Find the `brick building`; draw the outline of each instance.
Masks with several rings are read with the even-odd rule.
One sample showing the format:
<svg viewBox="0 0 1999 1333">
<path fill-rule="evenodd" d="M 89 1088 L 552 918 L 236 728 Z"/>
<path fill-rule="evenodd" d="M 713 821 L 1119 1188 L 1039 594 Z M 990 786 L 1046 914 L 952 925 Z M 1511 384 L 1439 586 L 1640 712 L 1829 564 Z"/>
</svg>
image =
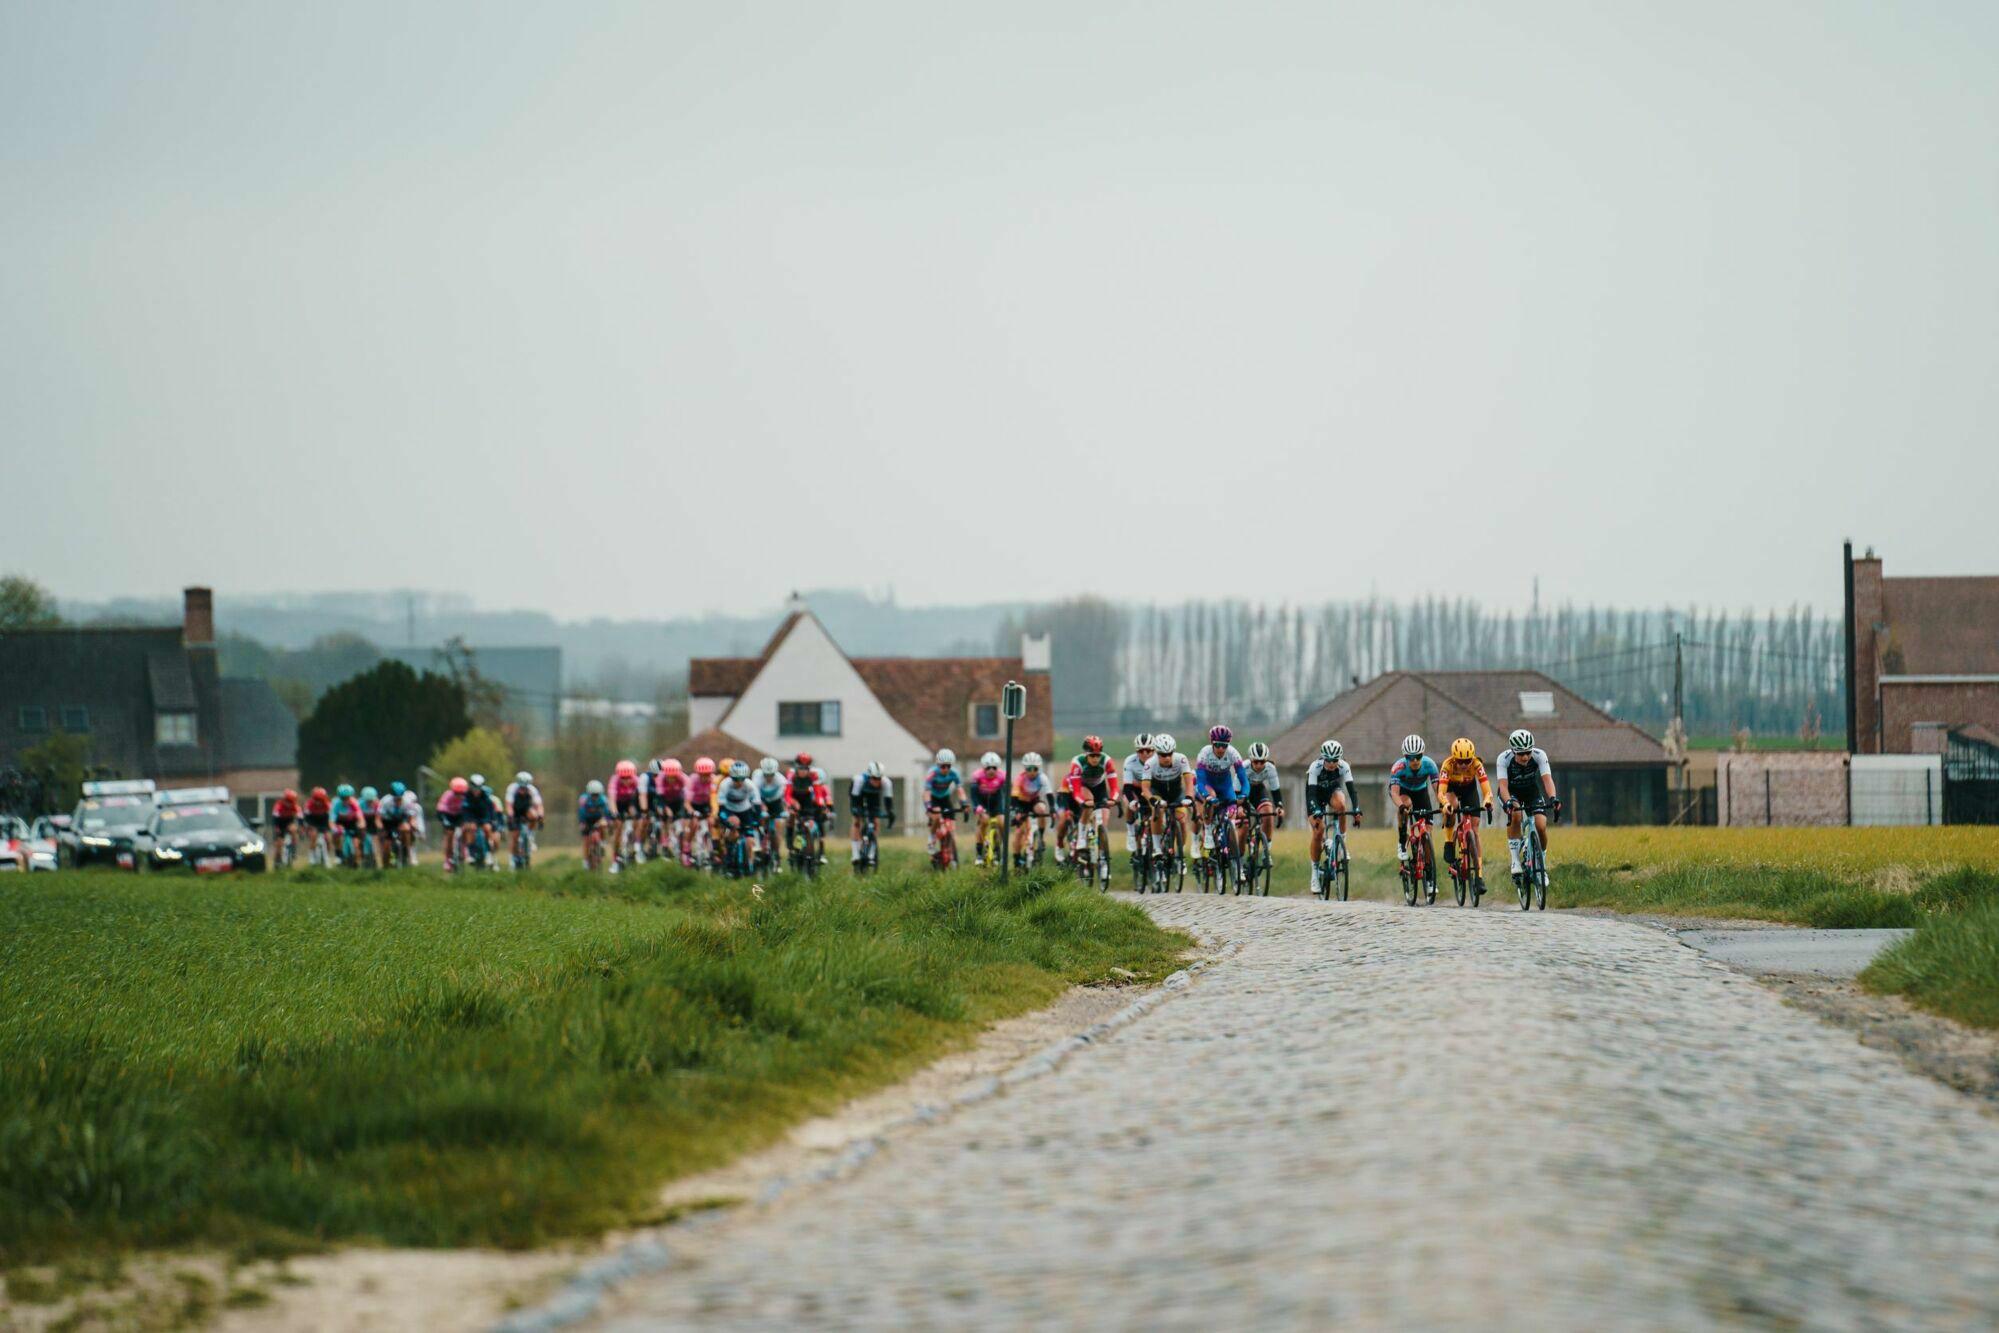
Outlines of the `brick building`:
<svg viewBox="0 0 1999 1333">
<path fill-rule="evenodd" d="M 1999 576 L 1929 577 L 1885 577 L 1882 560 L 1870 550 L 1856 559 L 1847 545 L 1845 555 L 1848 581 L 1847 638 L 1849 689 L 1849 748 L 1856 754 L 1943 753 L 1954 740 L 1999 733 Z"/>
</svg>

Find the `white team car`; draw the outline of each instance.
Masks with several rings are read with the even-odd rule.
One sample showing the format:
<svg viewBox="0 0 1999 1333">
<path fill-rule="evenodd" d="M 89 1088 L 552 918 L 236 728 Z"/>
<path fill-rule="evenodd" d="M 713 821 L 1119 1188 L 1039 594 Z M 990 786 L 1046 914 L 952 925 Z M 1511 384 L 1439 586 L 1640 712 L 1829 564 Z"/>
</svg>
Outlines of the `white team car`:
<svg viewBox="0 0 1999 1333">
<path fill-rule="evenodd" d="M 30 827 L 28 844 L 29 858 L 28 870 L 36 872 L 53 872 L 59 868 L 59 829 L 55 818 L 45 816 L 35 820 Z"/>
<path fill-rule="evenodd" d="M 5 815 L 0 817 L 0 872 L 9 871 L 27 872 L 30 863 L 29 842 L 29 829 L 26 823 L 18 817 Z"/>
</svg>

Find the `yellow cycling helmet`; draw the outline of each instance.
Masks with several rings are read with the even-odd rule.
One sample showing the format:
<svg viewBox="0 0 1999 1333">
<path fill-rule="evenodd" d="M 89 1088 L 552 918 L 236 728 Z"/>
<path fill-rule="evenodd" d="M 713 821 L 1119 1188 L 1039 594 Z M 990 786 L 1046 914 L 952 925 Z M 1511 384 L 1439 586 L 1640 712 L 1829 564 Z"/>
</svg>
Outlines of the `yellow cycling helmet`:
<svg viewBox="0 0 1999 1333">
<path fill-rule="evenodd" d="M 1465 737 L 1460 737 L 1453 741 L 1450 752 L 1450 757 L 1454 760 L 1461 762 L 1471 761 L 1477 758 L 1476 748 L 1472 740 Z"/>
</svg>

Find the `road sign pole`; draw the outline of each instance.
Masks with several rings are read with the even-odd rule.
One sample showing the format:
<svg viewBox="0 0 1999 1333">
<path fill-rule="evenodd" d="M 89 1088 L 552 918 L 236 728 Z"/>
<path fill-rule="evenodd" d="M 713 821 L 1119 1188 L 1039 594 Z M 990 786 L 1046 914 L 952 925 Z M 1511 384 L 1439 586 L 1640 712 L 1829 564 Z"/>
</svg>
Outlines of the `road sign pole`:
<svg viewBox="0 0 1999 1333">
<path fill-rule="evenodd" d="M 1013 761 L 1013 741 L 1015 721 L 1025 715 L 1026 689 L 1018 682 L 1010 680 L 1003 686 L 1000 707 L 1005 723 L 1005 796 L 1003 802 L 1000 878 L 1003 883 L 1008 879 L 1011 861 Z"/>
</svg>

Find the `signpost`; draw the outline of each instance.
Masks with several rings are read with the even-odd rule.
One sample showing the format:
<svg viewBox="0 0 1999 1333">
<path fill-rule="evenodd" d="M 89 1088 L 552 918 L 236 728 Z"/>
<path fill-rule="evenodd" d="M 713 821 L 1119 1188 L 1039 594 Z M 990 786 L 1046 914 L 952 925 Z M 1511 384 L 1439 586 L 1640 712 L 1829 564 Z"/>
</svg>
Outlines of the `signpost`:
<svg viewBox="0 0 1999 1333">
<path fill-rule="evenodd" d="M 1005 793 L 1000 843 L 1000 877 L 1003 883 L 1008 877 L 1011 859 L 1013 763 L 1013 743 L 1014 723 L 1026 714 L 1026 690 L 1024 685 L 1010 680 L 1003 686 L 999 708 L 1005 721 Z"/>
</svg>

